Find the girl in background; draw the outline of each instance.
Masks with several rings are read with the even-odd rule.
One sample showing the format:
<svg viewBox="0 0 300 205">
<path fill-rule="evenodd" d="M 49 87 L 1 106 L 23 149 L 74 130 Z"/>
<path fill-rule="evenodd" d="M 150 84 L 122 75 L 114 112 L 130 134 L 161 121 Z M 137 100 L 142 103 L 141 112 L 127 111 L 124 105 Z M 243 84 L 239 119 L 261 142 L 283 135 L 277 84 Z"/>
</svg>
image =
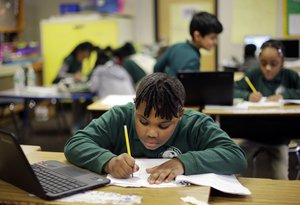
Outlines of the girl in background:
<svg viewBox="0 0 300 205">
<path fill-rule="evenodd" d="M 73 82 L 78 82 L 82 80 L 82 75 L 81 73 L 83 60 L 90 57 L 91 52 L 94 50 L 94 45 L 89 42 L 85 42 L 78 44 L 69 55 L 65 58 L 56 78 L 54 79 L 53 83 L 57 83 L 61 80 L 70 77 L 75 81 Z"/>
<path fill-rule="evenodd" d="M 242 98 L 247 101 L 256 102 L 260 101 L 264 99 L 268 101 L 278 101 L 282 99 L 300 99 L 300 78 L 297 72 L 283 68 L 284 60 L 284 50 L 283 46 L 279 41 L 269 40 L 264 43 L 261 47 L 261 50 L 259 56 L 259 68 L 251 70 L 245 74 L 250 80 L 258 92 L 253 92 L 244 78 L 235 83 L 234 96 L 236 98 Z M 288 152 L 289 136 L 283 137 L 281 138 L 270 138 L 273 140 L 263 139 L 255 139 L 255 141 L 245 140 L 239 145 L 243 148 L 247 155 L 248 165 L 248 170 L 242 175 L 248 177 L 253 176 L 253 157 L 257 158 L 255 164 L 256 177 L 262 178 L 283 179 L 288 179 Z M 261 157 L 256 157 L 259 150 L 263 150 L 267 159 L 264 159 L 270 163 L 260 162 Z"/>
</svg>

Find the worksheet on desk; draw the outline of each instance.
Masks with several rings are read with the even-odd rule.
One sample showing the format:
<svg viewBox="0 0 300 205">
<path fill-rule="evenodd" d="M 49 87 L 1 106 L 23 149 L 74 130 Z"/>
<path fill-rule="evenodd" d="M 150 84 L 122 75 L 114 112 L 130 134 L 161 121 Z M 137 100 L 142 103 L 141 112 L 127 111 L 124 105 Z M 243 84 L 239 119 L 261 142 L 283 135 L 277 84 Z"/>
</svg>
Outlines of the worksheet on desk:
<svg viewBox="0 0 300 205">
<path fill-rule="evenodd" d="M 136 163 L 139 167 L 139 171 L 134 173 L 133 176 L 127 179 L 119 179 L 115 178 L 110 175 L 107 176 L 111 181 L 110 185 L 120 186 L 125 187 L 145 187 L 152 188 L 175 187 L 180 187 L 185 186 L 191 184 L 211 187 L 226 193 L 241 195 L 251 195 L 251 192 L 239 182 L 235 175 L 222 175 L 210 173 L 204 174 L 191 175 L 185 176 L 187 175 L 181 175 L 177 176 L 175 180 L 171 182 L 167 183 L 155 184 L 149 184 L 147 179 L 150 175 L 146 172 L 146 168 L 149 168 L 157 166 L 171 159 L 164 159 L 158 158 L 160 159 L 136 159 Z"/>
<path fill-rule="evenodd" d="M 115 178 L 110 175 L 107 176 L 111 181 L 110 185 L 113 185 L 125 187 L 147 187 L 151 188 L 170 187 L 178 187 L 186 185 L 184 184 L 175 182 L 175 181 L 167 183 L 155 184 L 150 184 L 147 180 L 149 176 L 149 175 L 146 171 L 147 168 L 151 168 L 152 167 L 157 166 L 165 162 L 170 159 L 163 159 L 159 158 L 161 159 L 136 159 L 136 163 L 139 167 L 139 171 L 134 173 L 132 178 L 131 176 L 127 179 L 119 179 Z"/>
</svg>

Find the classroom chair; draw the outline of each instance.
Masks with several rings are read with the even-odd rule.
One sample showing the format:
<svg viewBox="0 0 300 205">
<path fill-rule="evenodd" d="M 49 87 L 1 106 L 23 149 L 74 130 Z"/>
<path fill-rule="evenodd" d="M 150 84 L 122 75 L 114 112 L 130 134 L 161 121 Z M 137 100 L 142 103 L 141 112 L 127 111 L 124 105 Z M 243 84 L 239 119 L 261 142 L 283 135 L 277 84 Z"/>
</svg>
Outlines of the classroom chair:
<svg viewBox="0 0 300 205">
<path fill-rule="evenodd" d="M 297 173 L 295 179 L 298 180 L 300 179 L 300 144 L 298 143 L 290 143 L 289 146 L 289 153 L 291 154 L 295 154 L 296 158 L 296 164 L 294 168 L 297 172 L 295 173 Z"/>
<path fill-rule="evenodd" d="M 16 103 L 11 101 L 12 100 L 7 100 L 1 99 L 0 104 L 0 119 L 2 119 L 7 115 L 7 111 L 9 112 L 8 115 L 10 115 L 12 119 L 14 125 L 15 131 L 17 136 L 19 136 L 20 130 L 18 124 L 17 116 L 15 111 Z"/>
</svg>

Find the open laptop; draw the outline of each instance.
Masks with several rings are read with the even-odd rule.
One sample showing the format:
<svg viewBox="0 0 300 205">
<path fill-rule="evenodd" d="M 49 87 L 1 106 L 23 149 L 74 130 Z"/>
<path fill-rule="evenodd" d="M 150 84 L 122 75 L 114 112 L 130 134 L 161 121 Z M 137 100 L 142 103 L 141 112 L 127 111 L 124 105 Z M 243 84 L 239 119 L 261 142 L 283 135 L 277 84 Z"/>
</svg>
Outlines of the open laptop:
<svg viewBox="0 0 300 205">
<path fill-rule="evenodd" d="M 60 198 L 83 191 L 103 186 L 109 183 L 110 180 L 93 172 L 60 162 L 53 160 L 40 162 L 30 165 L 25 155 L 13 134 L 0 130 L 0 178 L 5 181 L 41 198 L 49 200 Z M 64 186 L 59 186 L 60 183 Z"/>
<path fill-rule="evenodd" d="M 234 76 L 234 72 L 180 72 L 176 74 L 178 78 L 182 83 L 185 88 L 186 92 L 185 106 L 198 106 L 202 107 L 206 105 L 233 105 L 233 96 Z"/>
</svg>

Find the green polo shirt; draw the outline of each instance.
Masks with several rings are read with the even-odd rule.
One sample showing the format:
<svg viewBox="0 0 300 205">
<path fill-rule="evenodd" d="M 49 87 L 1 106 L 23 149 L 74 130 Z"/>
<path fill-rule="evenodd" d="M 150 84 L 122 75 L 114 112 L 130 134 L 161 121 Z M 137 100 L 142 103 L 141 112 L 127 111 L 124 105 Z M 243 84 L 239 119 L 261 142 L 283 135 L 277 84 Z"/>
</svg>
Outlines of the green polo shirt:
<svg viewBox="0 0 300 205">
<path fill-rule="evenodd" d="M 206 173 L 231 174 L 235 174 L 241 172 L 246 168 L 247 164 L 244 153 L 239 146 L 235 144 L 227 134 L 217 126 L 215 122 L 208 116 L 202 113 L 191 110 L 187 110 L 178 124 L 172 135 L 166 144 L 154 150 L 150 150 L 146 149 L 137 136 L 135 124 L 135 108 L 133 102 L 126 105 L 120 106 L 115 106 L 97 119 L 92 120 L 90 124 L 84 129 L 79 131 L 72 137 L 67 142 L 64 150 L 66 158 L 71 162 L 77 165 L 99 173 L 103 173 L 103 167 L 111 158 L 126 152 L 124 132 L 124 125 L 127 125 L 132 156 L 136 158 L 171 158 L 176 157 L 183 163 L 186 175 Z"/>
<path fill-rule="evenodd" d="M 157 62 L 154 67 L 154 72 L 162 72 L 175 76 L 179 72 L 186 71 L 199 72 L 200 70 L 200 58 L 201 56 L 198 48 L 197 48 L 187 41 L 188 42 L 180 43 L 176 44 L 167 49 L 157 61 Z"/>
<path fill-rule="evenodd" d="M 276 90 L 282 94 L 284 99 L 300 99 L 300 78 L 298 73 L 292 70 L 282 68 L 279 73 L 275 77 L 275 78 L 271 80 L 267 80 L 264 78 L 260 68 L 256 68 L 256 69 L 248 71 L 246 74 L 256 89 L 257 91 L 261 92 L 263 96 L 267 97 L 275 94 Z M 234 92 L 234 98 L 243 98 L 244 100 L 248 100 L 249 96 L 252 92 L 250 88 L 246 82 L 244 78 L 236 82 L 235 81 Z"/>
</svg>

